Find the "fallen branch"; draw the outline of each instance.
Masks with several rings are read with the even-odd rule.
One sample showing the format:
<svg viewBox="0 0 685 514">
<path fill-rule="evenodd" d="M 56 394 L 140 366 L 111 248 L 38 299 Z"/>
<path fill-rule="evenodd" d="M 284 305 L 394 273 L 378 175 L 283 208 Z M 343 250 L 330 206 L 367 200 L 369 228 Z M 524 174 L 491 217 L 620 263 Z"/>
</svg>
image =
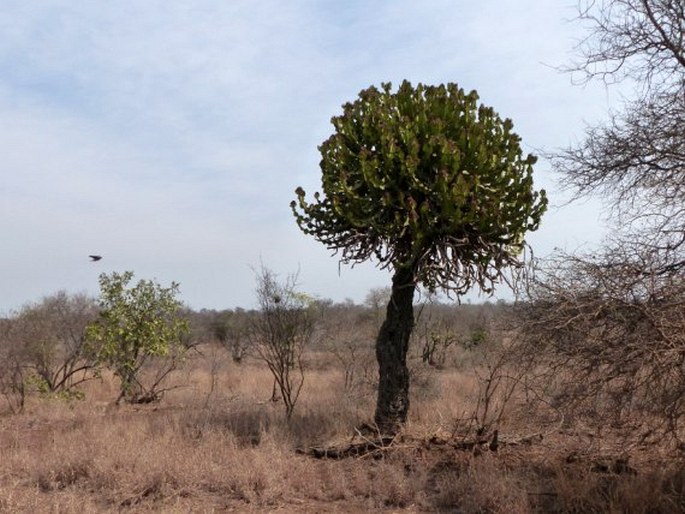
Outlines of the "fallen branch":
<svg viewBox="0 0 685 514">
<path fill-rule="evenodd" d="M 480 438 L 473 440 L 458 440 L 447 439 L 435 436 L 425 439 L 417 439 L 406 435 L 398 436 L 380 436 L 373 438 L 369 438 L 362 436 L 364 440 L 358 443 L 349 443 L 341 446 L 321 447 L 312 447 L 305 449 L 297 449 L 297 453 L 311 456 L 318 459 L 341 459 L 350 457 L 363 458 L 367 456 L 379 458 L 390 451 L 402 448 L 416 448 L 421 447 L 426 449 L 439 446 L 447 446 L 458 451 L 467 451 L 480 452 L 486 449 L 494 452 L 507 443 L 498 439 L 497 431 L 495 431 L 491 438 Z M 401 446 L 396 443 L 402 442 Z"/>
<path fill-rule="evenodd" d="M 386 451 L 392 447 L 395 437 L 383 437 L 375 440 L 366 440 L 360 443 L 346 445 L 342 447 L 331 447 L 323 448 L 311 447 L 305 450 L 298 449 L 296 453 L 305 454 L 320 459 L 335 459 L 337 460 L 350 457 L 362 457 L 368 455 L 380 455 L 381 452 Z"/>
</svg>

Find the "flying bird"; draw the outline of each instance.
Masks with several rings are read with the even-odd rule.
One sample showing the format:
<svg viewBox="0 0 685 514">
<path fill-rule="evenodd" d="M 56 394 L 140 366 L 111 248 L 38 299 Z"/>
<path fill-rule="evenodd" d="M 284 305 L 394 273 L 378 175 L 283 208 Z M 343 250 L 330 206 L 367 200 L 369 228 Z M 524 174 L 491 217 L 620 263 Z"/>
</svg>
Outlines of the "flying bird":
<svg viewBox="0 0 685 514">
<path fill-rule="evenodd" d="M 98 261 L 102 259 L 102 256 L 98 255 L 89 255 L 90 258 L 92 262 Z"/>
</svg>

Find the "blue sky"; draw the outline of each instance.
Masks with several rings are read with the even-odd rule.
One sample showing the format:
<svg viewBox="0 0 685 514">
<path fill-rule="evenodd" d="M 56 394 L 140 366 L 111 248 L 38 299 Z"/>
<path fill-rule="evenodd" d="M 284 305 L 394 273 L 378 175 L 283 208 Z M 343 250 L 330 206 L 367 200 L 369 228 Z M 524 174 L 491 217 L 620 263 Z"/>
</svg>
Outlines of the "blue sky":
<svg viewBox="0 0 685 514">
<path fill-rule="evenodd" d="M 75 2 L 71 0 L 3 0 L 0 10 L 0 214 L 0 314 L 61 289 L 97 294 L 97 276 L 102 272 L 133 270 L 137 277 L 180 282 L 183 300 L 196 309 L 254 305 L 254 275 L 251 268 L 263 264 L 282 274 L 300 269 L 301 289 L 325 298 L 362 300 L 370 288 L 389 285 L 389 275 L 370 264 L 342 268 L 324 247 L 300 233 L 287 206 L 297 185 L 312 193 L 320 183 L 317 146 L 331 133 L 330 119 L 363 88 L 386 81 L 455 82 L 466 89 L 477 89 L 482 101 L 513 121 L 527 151 L 550 150 L 581 138 L 584 124 L 601 120 L 616 99 L 600 85 L 577 86 L 552 67 L 568 62 L 582 28 L 572 21 L 575 3 L 530 0 L 508 1 L 424 0 L 314 1 L 120 0 L 116 2 Z M 566 205 L 548 164 L 541 159 L 536 168 L 536 185 L 548 189 L 552 206 L 540 230 L 528 238 L 538 256 L 559 247 L 571 250 L 597 243 L 603 231 L 597 201 Z M 91 252 L 105 256 L 99 263 L 87 262 Z"/>
</svg>

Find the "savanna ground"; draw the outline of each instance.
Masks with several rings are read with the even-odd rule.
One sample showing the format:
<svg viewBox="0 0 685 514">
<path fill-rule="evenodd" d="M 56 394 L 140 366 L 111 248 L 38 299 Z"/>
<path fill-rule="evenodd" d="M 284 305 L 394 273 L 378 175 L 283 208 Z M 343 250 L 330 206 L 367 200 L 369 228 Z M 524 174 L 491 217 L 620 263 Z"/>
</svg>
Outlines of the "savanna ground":
<svg viewBox="0 0 685 514">
<path fill-rule="evenodd" d="M 0 417 L 0 512 L 13 512 L 423 512 L 685 512 L 685 471 L 672 452 L 658 447 L 625 449 L 613 436 L 560 423 L 554 411 L 521 395 L 510 400 L 509 410 L 499 423 L 499 447 L 493 452 L 485 445 L 462 450 L 459 435 L 476 405 L 480 382 L 469 366 L 438 369 L 415 362 L 410 420 L 404 434 L 387 447 L 360 457 L 318 459 L 299 451 L 314 446 L 361 442 L 354 429 L 372 416 L 375 398 L 371 379 L 345 390 L 343 374 L 326 352 L 308 354 L 305 386 L 291 421 L 286 422 L 280 403 L 270 401 L 273 381 L 265 365 L 251 359 L 236 365 L 222 347 L 204 343 L 171 380 L 180 387 L 168 392 L 160 404 L 114 406 L 118 383 L 110 376 L 84 385 L 85 399 L 68 401 L 32 395 L 22 413 Z"/>
</svg>

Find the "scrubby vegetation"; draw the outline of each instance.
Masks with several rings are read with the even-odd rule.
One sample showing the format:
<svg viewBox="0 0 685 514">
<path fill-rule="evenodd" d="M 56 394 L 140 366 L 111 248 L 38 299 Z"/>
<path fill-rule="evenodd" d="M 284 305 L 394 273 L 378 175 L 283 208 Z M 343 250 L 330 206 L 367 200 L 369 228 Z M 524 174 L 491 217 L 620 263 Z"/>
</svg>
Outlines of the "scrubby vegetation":
<svg viewBox="0 0 685 514">
<path fill-rule="evenodd" d="M 373 299 L 382 292 L 374 291 L 365 305 L 319 302 L 317 334 L 301 355 L 305 380 L 298 403 L 288 418 L 273 390 L 273 377 L 265 361 L 255 358 L 248 343 L 246 355 L 236 363 L 231 345 L 217 335 L 217 321 L 260 316 L 258 311 L 187 312 L 196 345 L 178 371 L 169 378 L 170 389 L 162 401 L 145 405 L 115 404 L 120 387 L 115 375 L 105 370 L 101 377 L 75 386 L 82 395 L 66 397 L 45 394 L 28 383 L 23 412 L 11 414 L 6 401 L 0 423 L 0 510 L 11 512 L 185 512 L 242 511 L 327 512 L 388 511 L 431 512 L 678 512 L 685 509 L 685 472 L 678 448 L 663 439 L 626 446 L 619 429 L 629 429 L 630 407 L 625 408 L 616 427 L 588 423 L 588 416 L 568 416 L 563 403 L 555 402 L 554 384 L 535 382 L 543 364 L 517 351 L 512 306 L 504 304 L 454 305 L 431 303 L 416 306 L 418 317 L 408 359 L 412 380 L 412 407 L 406 429 L 394 439 L 341 459 L 316 458 L 310 449 L 359 447 L 375 438 L 363 428 L 373 410 L 377 377 L 373 359 L 373 336 L 380 320 Z M 153 375 L 163 363 L 152 360 L 141 372 Z M 18 315 L 3 322 L 9 326 L 19 319 Z"/>
</svg>

